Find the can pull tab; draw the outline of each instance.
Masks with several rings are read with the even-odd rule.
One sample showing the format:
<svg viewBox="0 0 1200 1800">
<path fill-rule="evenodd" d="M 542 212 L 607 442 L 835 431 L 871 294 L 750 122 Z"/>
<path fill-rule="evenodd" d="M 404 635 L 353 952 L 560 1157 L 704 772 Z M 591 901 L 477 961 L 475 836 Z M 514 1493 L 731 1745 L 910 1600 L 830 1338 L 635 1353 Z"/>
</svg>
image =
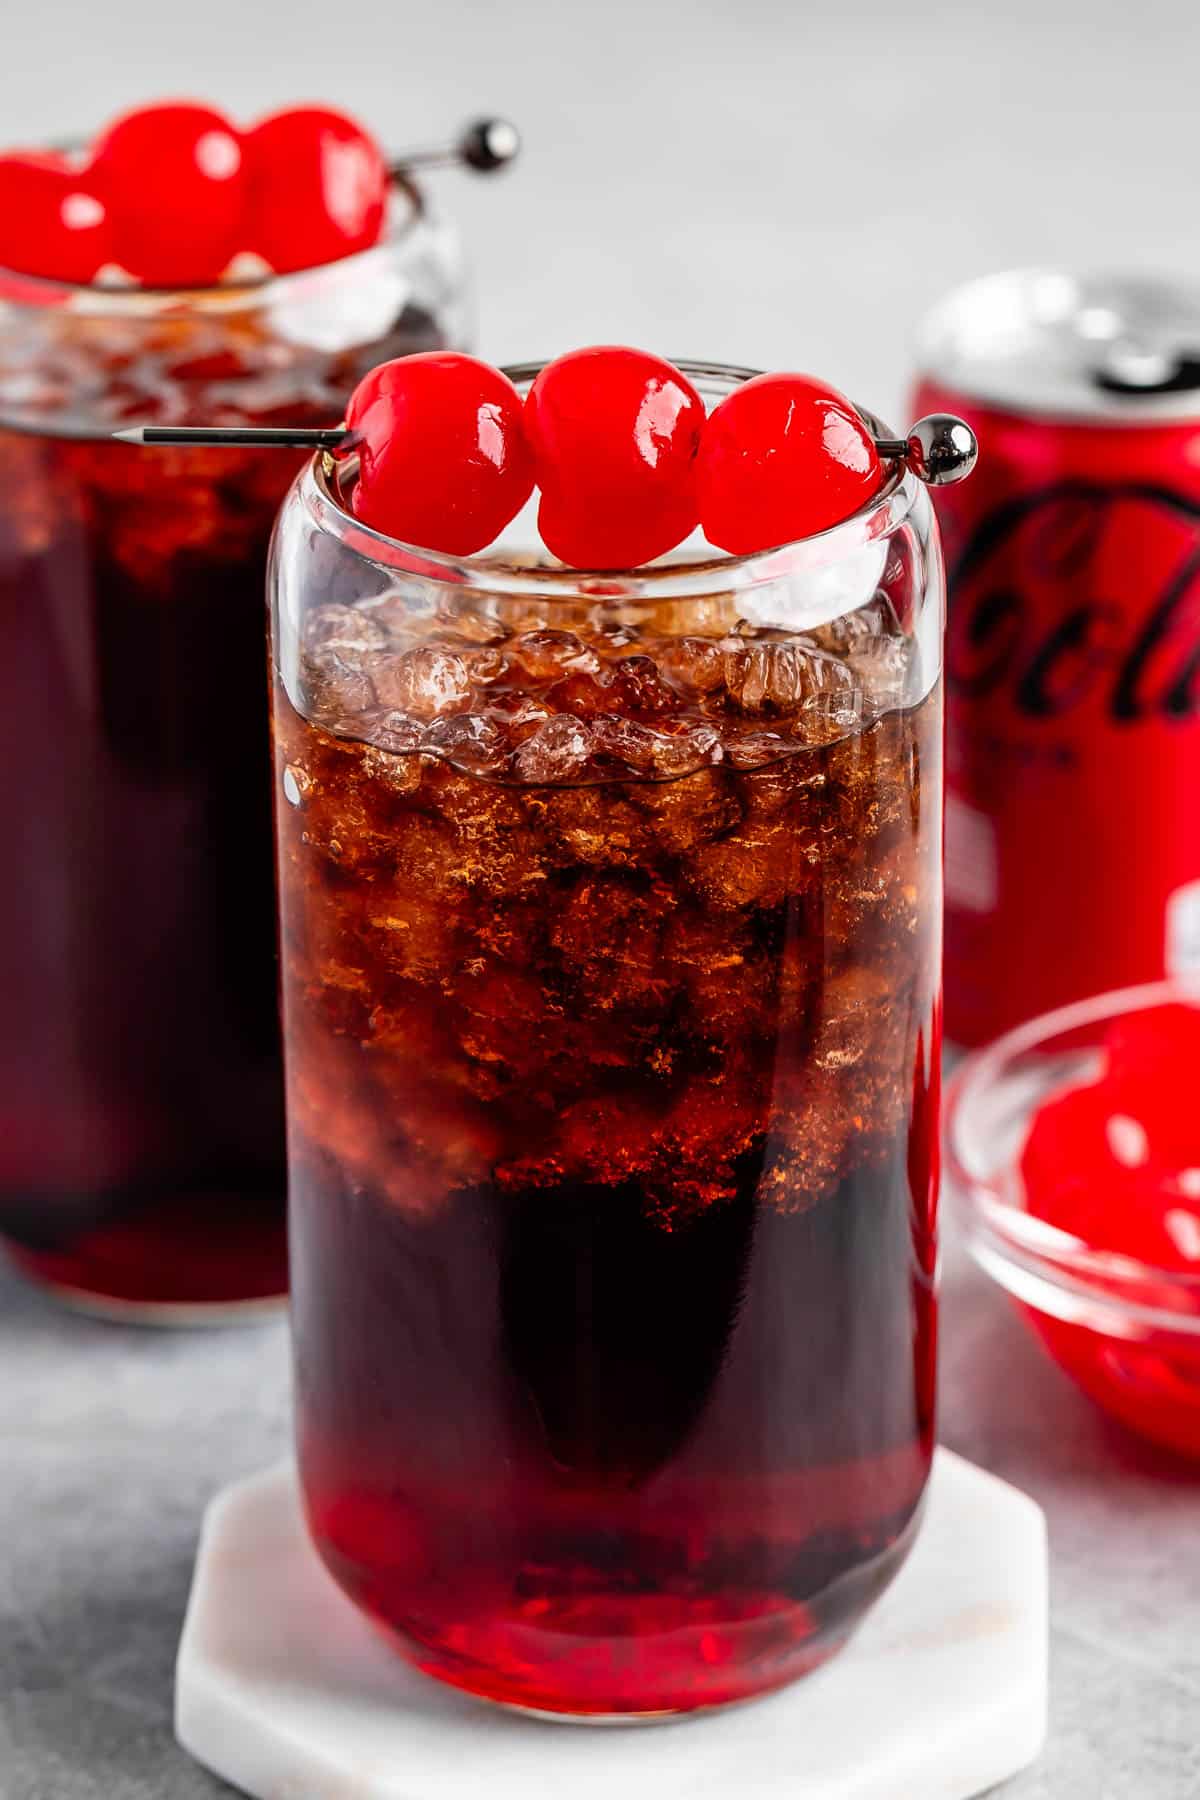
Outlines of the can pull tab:
<svg viewBox="0 0 1200 1800">
<path fill-rule="evenodd" d="M 876 438 L 875 445 L 879 456 L 899 460 L 922 482 L 929 486 L 951 485 L 971 474 L 978 458 L 978 441 L 972 428 L 960 418 L 947 414 L 932 414 L 918 420 L 903 439 Z"/>
<path fill-rule="evenodd" d="M 1143 343 L 1126 341 L 1115 343 L 1108 349 L 1103 362 L 1092 370 L 1092 380 L 1097 387 L 1108 393 L 1141 396 L 1166 395 L 1200 389 L 1200 348 L 1188 351 L 1164 349 Z"/>
</svg>

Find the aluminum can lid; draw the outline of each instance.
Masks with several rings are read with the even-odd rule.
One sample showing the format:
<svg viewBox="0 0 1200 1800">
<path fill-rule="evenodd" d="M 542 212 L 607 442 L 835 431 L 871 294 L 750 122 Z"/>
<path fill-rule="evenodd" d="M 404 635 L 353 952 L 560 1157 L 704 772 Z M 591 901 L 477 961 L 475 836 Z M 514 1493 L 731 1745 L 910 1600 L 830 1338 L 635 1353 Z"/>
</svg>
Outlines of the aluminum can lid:
<svg viewBox="0 0 1200 1800">
<path fill-rule="evenodd" d="M 919 332 L 920 373 L 959 394 L 1018 414 L 1116 424 L 1200 420 L 1200 286 L 1179 279 L 1072 273 L 1050 269 L 1014 270 L 977 279 L 952 292 L 929 313 Z"/>
</svg>

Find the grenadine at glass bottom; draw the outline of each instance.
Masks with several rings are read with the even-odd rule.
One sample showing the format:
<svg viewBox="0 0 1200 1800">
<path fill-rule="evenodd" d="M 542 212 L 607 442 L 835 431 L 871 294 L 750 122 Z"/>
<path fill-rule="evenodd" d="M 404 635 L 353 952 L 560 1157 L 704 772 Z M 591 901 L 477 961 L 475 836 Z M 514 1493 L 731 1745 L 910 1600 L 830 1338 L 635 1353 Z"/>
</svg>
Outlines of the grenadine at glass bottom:
<svg viewBox="0 0 1200 1800">
<path fill-rule="evenodd" d="M 554 1715 L 642 1717 L 737 1702 L 800 1677 L 835 1651 L 900 1565 L 917 1528 L 934 1424 L 940 694 L 910 584 L 925 549 L 915 536 L 875 563 L 853 614 L 809 631 L 756 625 L 741 595 L 551 604 L 552 625 L 534 605 L 379 565 L 386 543 L 343 523 L 309 477 L 286 508 L 277 549 L 275 720 L 298 1442 L 309 1523 L 322 1557 L 344 1588 L 421 1669 L 485 1698 Z"/>
</svg>

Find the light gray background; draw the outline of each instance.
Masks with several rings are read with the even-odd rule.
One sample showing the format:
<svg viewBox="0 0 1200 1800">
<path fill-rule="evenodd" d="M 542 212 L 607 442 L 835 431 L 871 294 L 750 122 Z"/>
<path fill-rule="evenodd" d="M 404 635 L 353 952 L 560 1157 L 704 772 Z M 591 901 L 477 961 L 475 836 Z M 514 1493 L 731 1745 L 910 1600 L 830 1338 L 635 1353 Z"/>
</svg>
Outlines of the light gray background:
<svg viewBox="0 0 1200 1800">
<path fill-rule="evenodd" d="M 912 323 L 951 282 L 1002 264 L 1046 260 L 1196 271 L 1200 8 L 1191 0 L 1002 0 L 889 8 L 856 0 L 605 0 L 605 4 L 331 0 L 9 0 L 0 57 L 0 141 L 40 143 L 90 130 L 121 106 L 161 93 L 198 93 L 245 117 L 292 99 L 320 97 L 360 113 L 393 148 L 438 138 L 477 110 L 507 110 L 527 134 L 523 167 L 499 183 L 439 176 L 442 195 L 467 228 L 479 271 L 482 350 L 499 361 L 544 355 L 591 340 L 626 340 L 672 353 L 819 370 L 901 425 Z M 283 1330 L 158 1337 L 71 1320 L 0 1274 L 0 1800 L 198 1800 L 226 1792 L 174 1750 L 169 1727 L 171 1665 L 201 1508 L 217 1485 L 278 1455 L 286 1441 L 286 1362 Z M 1192 1800 L 1200 1791 L 1200 1478 L 1109 1427 L 1041 1358 L 999 1298 L 952 1254 L 945 1315 L 944 1434 L 950 1444 L 1021 1484 L 1048 1506 L 1054 1559 L 1053 1736 L 1040 1767 L 1005 1790 L 1012 1800 Z"/>
<path fill-rule="evenodd" d="M 631 341 L 663 352 L 820 371 L 878 412 L 899 415 L 911 323 L 951 283 L 998 266 L 1044 260 L 1196 268 L 1200 11 L 1194 0 L 930 0 L 887 6 L 872 0 L 314 0 L 8 0 L 0 58 L 0 142 L 87 134 L 123 105 L 181 91 L 212 99 L 242 119 L 304 96 L 354 110 L 394 149 L 439 138 L 476 111 L 507 110 L 525 130 L 528 151 L 520 173 L 494 183 L 445 174 L 438 188 L 466 225 L 479 267 L 483 351 L 498 361 L 521 360 L 596 341 Z"/>
</svg>

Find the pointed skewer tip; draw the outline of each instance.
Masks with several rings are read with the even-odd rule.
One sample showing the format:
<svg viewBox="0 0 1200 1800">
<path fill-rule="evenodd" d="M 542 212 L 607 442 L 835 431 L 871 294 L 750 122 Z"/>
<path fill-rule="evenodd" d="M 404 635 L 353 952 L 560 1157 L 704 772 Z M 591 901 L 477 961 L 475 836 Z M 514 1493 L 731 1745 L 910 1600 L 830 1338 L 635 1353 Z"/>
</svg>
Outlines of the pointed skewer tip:
<svg viewBox="0 0 1200 1800">
<path fill-rule="evenodd" d="M 113 439 L 128 443 L 144 445 L 144 429 L 140 427 L 132 427 L 118 430 L 112 433 Z"/>
</svg>

